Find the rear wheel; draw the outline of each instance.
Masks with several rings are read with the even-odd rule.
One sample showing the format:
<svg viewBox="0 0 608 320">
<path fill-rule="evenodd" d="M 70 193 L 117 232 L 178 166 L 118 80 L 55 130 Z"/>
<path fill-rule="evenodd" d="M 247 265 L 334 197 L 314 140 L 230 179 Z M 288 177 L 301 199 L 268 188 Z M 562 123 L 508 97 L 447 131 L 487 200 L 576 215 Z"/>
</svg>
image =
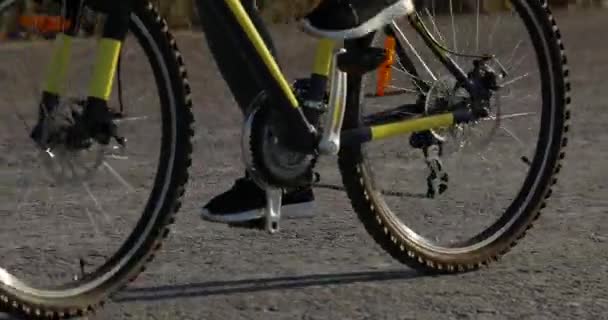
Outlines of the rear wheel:
<svg viewBox="0 0 608 320">
<path fill-rule="evenodd" d="M 374 142 L 358 147 L 341 149 L 339 164 L 345 187 L 354 208 L 366 229 L 381 246 L 399 261 L 420 270 L 436 272 L 461 272 L 476 269 L 497 259 L 510 250 L 532 225 L 549 197 L 563 158 L 570 113 L 566 108 L 569 103 L 566 60 L 559 32 L 546 3 L 532 0 L 512 0 L 507 7 L 500 10 L 488 10 L 489 1 L 477 1 L 477 6 L 456 8 L 451 1 L 443 8 L 421 8 L 419 13 L 435 38 L 450 50 L 460 53 L 496 55 L 495 70 L 502 64 L 509 74 L 498 83 L 503 86 L 490 101 L 490 114 L 472 125 L 434 132 L 441 142 L 440 166 L 451 175 L 443 181 L 448 187 L 442 194 L 429 198 L 427 180 L 432 173 L 421 150 L 413 148 L 407 137 Z M 402 118 L 418 117 L 456 101 L 467 101 L 466 95 L 456 89 L 454 80 L 437 61 L 430 61 L 431 53 L 422 51 L 425 45 L 410 39 L 399 39 L 399 35 L 414 34 L 397 23 L 397 41 L 410 57 L 420 57 L 415 70 L 395 70 L 393 80 L 400 75 L 405 81 L 389 87 L 402 93 L 377 97 L 378 81 L 373 74 L 363 78 L 350 76 L 345 129 L 357 127 L 362 123 L 373 124 L 388 113 Z M 473 65 L 471 57 L 454 55 L 454 59 L 464 69 L 469 72 Z M 374 41 L 359 39 L 346 44 L 353 48 L 369 46 Z M 409 104 L 421 108 L 408 111 L 394 107 Z M 376 36 L 376 45 L 385 43 L 381 36 Z M 420 52 L 413 52 L 407 41 Z M 393 154 L 397 159 L 387 160 Z"/>
<path fill-rule="evenodd" d="M 175 212 L 179 209 L 191 162 L 191 142 L 193 118 L 185 69 L 174 39 L 168 32 L 167 25 L 150 4 L 139 2 L 131 16 L 130 32 L 123 46 L 114 94 L 108 104 L 116 114 L 117 133 L 127 139 L 126 147 L 111 143 L 108 147 L 95 143 L 87 149 L 70 149 L 58 144 L 46 150 L 39 150 L 28 135 L 37 120 L 40 85 L 53 45 L 42 37 L 30 37 L 31 41 L 13 41 L 11 37 L 0 42 L 0 148 L 0 215 L 3 221 L 0 231 L 4 245 L 0 251 L 0 305 L 31 318 L 61 318 L 84 314 L 98 307 L 105 298 L 135 278 L 153 258 L 167 234 Z M 82 108 L 80 101 L 87 93 L 87 85 L 96 48 L 95 38 L 78 38 L 73 40 L 71 65 L 66 92 L 49 121 L 64 117 L 67 124 L 71 123 L 70 116 Z M 35 36 L 37 30 L 29 30 Z"/>
</svg>

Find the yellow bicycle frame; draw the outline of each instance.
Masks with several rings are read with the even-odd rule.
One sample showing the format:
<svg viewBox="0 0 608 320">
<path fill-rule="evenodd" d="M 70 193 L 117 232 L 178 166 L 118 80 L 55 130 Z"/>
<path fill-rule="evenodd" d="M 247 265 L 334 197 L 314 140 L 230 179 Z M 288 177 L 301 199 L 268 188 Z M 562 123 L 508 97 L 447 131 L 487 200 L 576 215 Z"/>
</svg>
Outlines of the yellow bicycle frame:
<svg viewBox="0 0 608 320">
<path fill-rule="evenodd" d="M 300 108 L 300 105 L 292 89 L 278 65 L 243 6 L 240 0 L 224 0 L 226 4 L 255 48 L 257 53 L 270 73 L 293 108 Z M 100 100 L 107 101 L 111 95 L 114 78 L 121 47 L 121 41 L 107 38 L 102 38 L 99 42 L 97 55 L 89 88 L 89 95 Z M 406 120 L 393 123 L 364 128 L 364 142 L 374 140 L 383 139 L 414 132 L 452 126 L 458 121 L 452 113 L 447 113 L 442 115 Z M 72 38 L 66 35 L 60 35 L 57 39 L 46 81 L 45 90 L 56 95 L 63 95 L 63 86 L 71 54 Z M 318 44 L 314 60 L 312 73 L 329 79 L 336 46 L 336 41 L 329 39 L 321 39 Z M 339 107 L 332 116 L 334 122 L 341 120 L 346 110 Z"/>
<path fill-rule="evenodd" d="M 111 95 L 114 78 L 122 43 L 117 40 L 102 37 L 99 41 L 97 54 L 92 76 L 89 86 L 89 96 L 105 101 L 107 101 Z M 64 93 L 64 87 L 71 57 L 73 37 L 65 34 L 61 34 L 55 39 L 55 47 L 52 56 L 51 63 L 48 69 L 44 88 L 46 92 L 60 96 Z"/>
</svg>

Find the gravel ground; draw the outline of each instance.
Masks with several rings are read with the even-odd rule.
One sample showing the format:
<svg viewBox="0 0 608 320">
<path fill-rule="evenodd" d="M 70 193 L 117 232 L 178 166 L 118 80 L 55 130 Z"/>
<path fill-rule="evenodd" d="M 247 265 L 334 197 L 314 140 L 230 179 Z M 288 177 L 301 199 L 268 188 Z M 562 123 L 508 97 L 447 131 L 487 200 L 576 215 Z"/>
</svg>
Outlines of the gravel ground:
<svg viewBox="0 0 608 320">
<path fill-rule="evenodd" d="M 608 43 L 605 39 L 605 31 L 608 26 L 608 11 L 582 10 L 558 13 L 557 18 L 565 40 L 572 72 L 573 104 L 572 134 L 567 158 L 554 196 L 534 230 L 505 258 L 488 269 L 464 275 L 435 277 L 421 276 L 394 261 L 376 246 L 357 220 L 344 194 L 338 191 L 319 190 L 316 219 L 285 222 L 283 231 L 275 237 L 259 232 L 203 223 L 198 216 L 199 207 L 212 196 L 229 187 L 242 171 L 238 146 L 240 115 L 209 57 L 200 34 L 180 33 L 177 38 L 186 61 L 194 94 L 197 131 L 192 177 L 185 202 L 172 233 L 158 257 L 140 278 L 119 294 L 92 319 L 400 319 L 608 319 L 608 203 L 606 163 L 608 156 L 605 104 L 608 99 L 606 76 L 608 72 Z M 275 28 L 274 32 L 282 61 L 290 78 L 305 74 L 309 67 L 309 59 L 300 59 L 315 43 L 290 28 Z M 325 159 L 320 168 L 327 183 L 339 183 L 335 163 Z M 2 228 L 15 228 L 19 226 L 5 224 Z"/>
</svg>

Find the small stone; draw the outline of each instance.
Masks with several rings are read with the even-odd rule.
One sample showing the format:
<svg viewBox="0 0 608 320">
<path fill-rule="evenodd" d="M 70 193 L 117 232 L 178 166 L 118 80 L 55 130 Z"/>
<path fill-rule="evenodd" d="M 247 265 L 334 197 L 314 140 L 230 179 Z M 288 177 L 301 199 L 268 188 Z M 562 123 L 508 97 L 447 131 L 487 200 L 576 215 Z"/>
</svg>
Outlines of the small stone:
<svg viewBox="0 0 608 320">
<path fill-rule="evenodd" d="M 483 313 L 496 314 L 497 312 L 496 310 L 488 308 L 479 308 L 475 311 L 477 311 L 477 313 Z"/>
<path fill-rule="evenodd" d="M 590 239 L 595 242 L 599 243 L 603 243 L 607 241 L 608 239 L 607 237 L 603 236 L 600 235 L 596 233 L 592 233 L 590 236 Z"/>
</svg>

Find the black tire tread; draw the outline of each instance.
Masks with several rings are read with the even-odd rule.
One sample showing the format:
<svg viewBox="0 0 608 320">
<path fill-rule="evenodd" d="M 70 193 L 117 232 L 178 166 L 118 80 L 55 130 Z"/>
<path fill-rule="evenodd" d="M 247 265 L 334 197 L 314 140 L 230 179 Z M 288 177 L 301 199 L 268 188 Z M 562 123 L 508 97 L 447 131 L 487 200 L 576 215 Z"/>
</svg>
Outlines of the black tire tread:
<svg viewBox="0 0 608 320">
<path fill-rule="evenodd" d="M 178 147 L 176 153 L 174 172 L 170 182 L 172 186 L 168 193 L 167 198 L 170 202 L 169 209 L 162 212 L 154 223 L 153 230 L 138 252 L 136 261 L 130 261 L 120 277 L 114 278 L 112 283 L 103 288 L 105 298 L 124 287 L 136 279 L 138 275 L 145 271 L 146 265 L 154 259 L 157 252 L 161 249 L 163 240 L 170 234 L 170 227 L 175 221 L 174 215 L 180 210 L 182 199 L 185 193 L 185 187 L 189 179 L 189 169 L 192 163 L 191 156 L 193 149 L 191 139 L 194 134 L 193 126 L 194 120 L 192 109 L 191 89 L 185 64 L 174 37 L 170 32 L 166 20 L 161 17 L 158 11 L 151 3 L 147 2 L 141 5 L 138 14 L 142 15 L 142 21 L 154 21 L 153 25 L 146 26 L 159 46 L 166 63 L 169 68 L 172 85 L 179 91 L 174 92 L 176 99 L 176 120 L 182 125 L 178 125 L 177 138 Z M 63 319 L 78 316 L 84 316 L 93 312 L 104 305 L 104 300 L 92 301 L 84 305 L 79 305 L 66 309 L 57 308 L 50 305 L 38 305 L 23 301 L 7 293 L 0 289 L 0 308 L 24 316 L 28 319 Z"/>
<path fill-rule="evenodd" d="M 557 129 L 555 133 L 560 144 L 552 175 L 542 191 L 542 196 L 533 210 L 527 213 L 527 220 L 518 228 L 511 233 L 508 238 L 504 239 L 498 249 L 491 254 L 474 261 L 468 261 L 460 263 L 445 263 L 400 240 L 385 223 L 384 218 L 378 210 L 367 191 L 360 168 L 361 160 L 361 152 L 346 149 L 341 152 L 339 162 L 343 183 L 355 211 L 366 230 L 381 247 L 397 260 L 421 272 L 434 274 L 441 273 L 458 273 L 474 271 L 490 264 L 509 252 L 526 234 L 534 226 L 552 193 L 552 188 L 557 182 L 557 176 L 562 167 L 562 163 L 565 157 L 565 148 L 568 144 L 569 122 L 571 115 L 569 108 L 571 102 L 569 76 L 569 70 L 565 50 L 559 29 L 546 0 L 524 0 L 528 3 L 541 23 L 546 23 L 542 27 L 550 43 L 553 68 L 561 68 L 562 79 L 556 71 L 556 79 L 563 92 L 563 101 L 555 103 L 563 105 L 563 123 L 562 130 Z"/>
</svg>

